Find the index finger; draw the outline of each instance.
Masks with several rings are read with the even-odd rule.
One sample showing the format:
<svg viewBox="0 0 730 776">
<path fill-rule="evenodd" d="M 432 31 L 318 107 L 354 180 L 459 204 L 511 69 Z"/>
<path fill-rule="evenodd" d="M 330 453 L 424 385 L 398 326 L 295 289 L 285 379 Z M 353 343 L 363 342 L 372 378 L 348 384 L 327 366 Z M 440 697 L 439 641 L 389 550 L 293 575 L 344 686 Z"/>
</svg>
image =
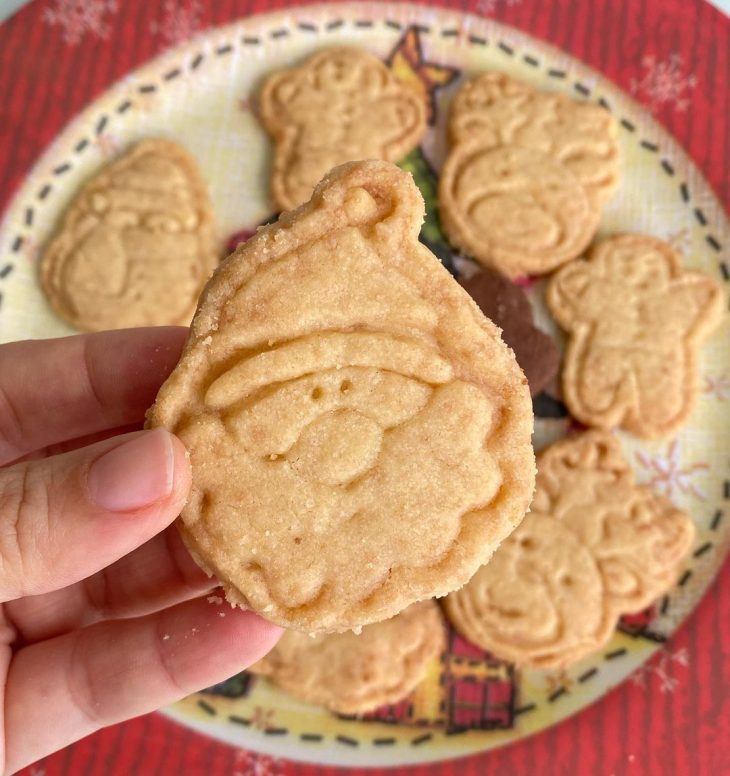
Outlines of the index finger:
<svg viewBox="0 0 730 776">
<path fill-rule="evenodd" d="M 160 386 L 178 361 L 188 330 L 181 327 L 154 327 L 85 334 L 58 339 L 16 342 L 0 346 L 0 465 L 14 461 L 38 449 L 67 440 L 142 421 Z"/>
<path fill-rule="evenodd" d="M 178 700 L 188 694 L 224 680 L 260 659 L 274 646 L 283 631 L 251 612 L 222 606 L 211 606 L 203 597 L 144 617 L 105 622 L 21 649 L 14 657 L 5 683 L 6 699 L 6 772 L 10 773 L 100 728 L 153 710 Z"/>
</svg>

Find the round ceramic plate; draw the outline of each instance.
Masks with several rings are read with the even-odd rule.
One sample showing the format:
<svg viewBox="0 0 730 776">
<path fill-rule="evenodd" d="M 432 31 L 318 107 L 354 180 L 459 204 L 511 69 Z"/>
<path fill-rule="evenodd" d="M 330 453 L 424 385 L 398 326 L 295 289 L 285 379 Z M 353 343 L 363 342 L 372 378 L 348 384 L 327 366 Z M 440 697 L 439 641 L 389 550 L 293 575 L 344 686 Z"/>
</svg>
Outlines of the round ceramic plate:
<svg viewBox="0 0 730 776">
<path fill-rule="evenodd" d="M 720 247 L 730 241 L 730 228 L 722 209 L 696 168 L 674 141 L 643 110 L 602 77 L 554 48 L 490 21 L 434 9 L 379 3 L 318 6 L 251 18 L 205 34 L 132 73 L 88 107 L 58 137 L 35 166 L 8 209 L 0 234 L 0 272 L 4 279 L 0 326 L 1 341 L 70 334 L 46 303 L 37 282 L 36 258 L 81 182 L 134 140 L 149 136 L 166 136 L 181 142 L 194 154 L 209 183 L 223 239 L 250 230 L 273 215 L 266 191 L 271 148 L 252 111 L 251 96 L 266 73 L 300 60 L 315 49 L 336 45 L 359 45 L 377 54 L 429 101 L 432 125 L 422 146 L 401 163 L 412 171 L 424 195 L 430 215 L 422 235 L 447 265 L 469 273 L 470 262 L 453 255 L 435 221 L 435 183 L 444 155 L 445 105 L 465 76 L 488 69 L 501 70 L 542 88 L 601 103 L 619 119 L 623 171 L 620 189 L 603 214 L 601 233 L 638 231 L 660 236 L 682 251 L 688 264 L 727 281 L 727 268 L 720 263 Z M 643 664 L 696 605 L 721 564 L 730 541 L 730 515 L 724 516 L 730 494 L 730 435 L 724 433 L 730 389 L 730 341 L 727 322 L 703 350 L 701 365 L 703 392 L 688 425 L 673 442 L 648 443 L 622 438 L 639 480 L 651 484 L 693 515 L 697 528 L 696 545 L 676 588 L 643 614 L 624 619 L 606 649 L 562 672 L 517 671 L 450 633 L 448 649 L 409 699 L 358 719 L 343 718 L 295 701 L 263 680 L 243 674 L 177 704 L 166 712 L 182 723 L 241 746 L 316 763 L 386 765 L 451 758 L 499 746 L 542 729 L 592 703 L 616 684 L 640 673 Z M 537 447 L 564 434 L 569 421 L 556 391 L 537 399 Z M 542 283 L 529 288 L 540 326 L 560 337 L 541 304 Z"/>
</svg>

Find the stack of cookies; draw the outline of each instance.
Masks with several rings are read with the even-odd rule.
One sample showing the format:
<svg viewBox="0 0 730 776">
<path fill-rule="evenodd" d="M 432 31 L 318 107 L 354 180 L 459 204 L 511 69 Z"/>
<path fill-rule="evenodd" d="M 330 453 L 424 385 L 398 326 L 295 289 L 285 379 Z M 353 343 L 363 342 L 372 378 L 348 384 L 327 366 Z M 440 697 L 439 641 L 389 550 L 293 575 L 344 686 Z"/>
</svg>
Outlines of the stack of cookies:
<svg viewBox="0 0 730 776">
<path fill-rule="evenodd" d="M 613 429 L 649 438 L 674 434 L 689 417 L 697 391 L 697 350 L 721 318 L 722 294 L 709 277 L 682 269 L 680 258 L 666 243 L 644 235 L 617 235 L 592 246 L 603 207 L 618 186 L 619 158 L 615 122 L 604 108 L 538 91 L 501 73 L 484 73 L 465 83 L 451 102 L 448 128 L 450 148 L 439 182 L 440 219 L 452 244 L 484 267 L 459 285 L 419 239 L 425 204 L 411 176 L 392 164 L 419 144 L 426 129 L 426 105 L 378 59 L 356 48 L 320 51 L 298 67 L 272 74 L 259 93 L 258 113 L 274 144 L 270 194 L 281 216 L 235 250 L 212 274 L 216 245 L 211 208 L 199 173 L 187 153 L 169 141 L 145 140 L 90 181 L 73 202 L 42 263 L 41 282 L 55 310 L 80 329 L 187 322 L 202 288 L 182 359 L 160 391 L 147 420 L 178 434 L 190 453 L 194 485 L 178 526 L 199 566 L 218 579 L 229 600 L 289 629 L 273 652 L 252 669 L 301 698 L 345 714 L 364 712 L 407 696 L 445 646 L 442 609 L 459 634 L 505 661 L 539 668 L 564 667 L 606 644 L 621 614 L 639 611 L 674 583 L 694 537 L 690 516 L 635 481 Z M 553 272 L 545 293 L 549 310 L 569 335 L 562 367 L 563 398 L 574 418 L 588 428 L 540 452 L 535 472 L 531 398 L 552 381 L 561 363 L 556 344 L 533 324 L 531 304 L 514 279 Z"/>
</svg>

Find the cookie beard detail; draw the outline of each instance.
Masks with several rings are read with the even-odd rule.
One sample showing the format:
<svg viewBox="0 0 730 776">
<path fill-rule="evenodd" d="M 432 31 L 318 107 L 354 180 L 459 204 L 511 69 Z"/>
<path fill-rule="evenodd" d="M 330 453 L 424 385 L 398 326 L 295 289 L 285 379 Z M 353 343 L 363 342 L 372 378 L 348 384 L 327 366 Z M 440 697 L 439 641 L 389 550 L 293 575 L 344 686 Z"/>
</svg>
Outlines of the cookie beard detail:
<svg viewBox="0 0 730 776">
<path fill-rule="evenodd" d="M 415 552 L 417 565 L 432 564 L 454 540 L 458 525 L 449 516 L 478 508 L 494 500 L 502 481 L 483 448 L 491 430 L 486 398 L 473 385 L 452 379 L 451 367 L 432 350 L 417 342 L 382 334 L 338 333 L 317 338 L 348 365 L 324 369 L 315 343 L 309 354 L 315 362 L 299 361 L 311 340 L 308 336 L 236 363 L 209 385 L 205 402 L 212 411 L 194 419 L 216 449 L 217 469 L 234 459 L 241 491 L 225 505 L 216 506 L 213 487 L 206 489 L 206 468 L 197 465 L 194 448 L 192 454 L 197 473 L 195 497 L 205 499 L 210 514 L 206 524 L 214 527 L 216 510 L 240 513 L 242 520 L 253 521 L 252 533 L 259 537 L 255 546 L 244 539 L 237 554 L 240 562 L 249 563 L 290 610 L 311 605 L 328 592 L 318 583 L 308 588 L 305 574 L 291 576 L 283 583 L 262 571 L 272 566 L 281 548 L 266 539 L 266 525 L 255 525 L 257 513 L 285 526 L 293 563 L 301 563 L 303 571 L 319 564 L 319 543 L 366 543 L 371 517 L 390 502 L 394 526 L 400 514 L 422 510 L 430 500 L 435 521 L 442 520 L 443 531 L 422 536 Z M 369 541 L 361 559 L 367 576 L 368 565 L 392 555 L 388 568 L 404 561 L 396 532 L 390 540 L 386 524 L 380 542 Z M 441 439 L 440 450 L 430 461 L 409 460 L 407 450 L 420 448 L 435 435 Z M 233 402 L 224 404 L 233 384 L 239 392 Z M 402 348 L 390 365 L 387 355 L 394 348 Z M 404 491 L 403 483 L 415 477 L 416 487 Z M 293 362 L 302 376 L 286 374 Z M 398 362 L 407 374 L 392 372 Z M 383 582 L 374 577 L 373 590 Z M 430 485 L 424 489 L 424 470 Z M 213 416 L 222 410 L 221 420 Z"/>
</svg>

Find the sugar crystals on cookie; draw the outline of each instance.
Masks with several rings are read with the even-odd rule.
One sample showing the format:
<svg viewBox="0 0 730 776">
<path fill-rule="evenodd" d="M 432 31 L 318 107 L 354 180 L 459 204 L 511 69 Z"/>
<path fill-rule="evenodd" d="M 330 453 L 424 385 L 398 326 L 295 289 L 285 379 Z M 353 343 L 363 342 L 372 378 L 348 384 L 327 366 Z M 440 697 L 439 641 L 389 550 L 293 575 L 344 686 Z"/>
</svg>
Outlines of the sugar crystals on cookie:
<svg viewBox="0 0 730 776">
<path fill-rule="evenodd" d="M 534 477 L 531 400 L 525 377 L 493 325 L 418 238 L 425 205 L 410 175 L 387 162 L 348 163 L 332 171 L 317 188 L 310 202 L 261 230 L 220 266 L 204 291 L 182 359 L 160 392 L 149 421 L 175 432 L 190 451 L 194 485 L 179 527 L 197 562 L 219 578 L 230 601 L 250 607 L 276 623 L 308 632 L 339 632 L 391 617 L 415 601 L 442 595 L 463 585 L 521 520 L 531 499 Z"/>
</svg>

